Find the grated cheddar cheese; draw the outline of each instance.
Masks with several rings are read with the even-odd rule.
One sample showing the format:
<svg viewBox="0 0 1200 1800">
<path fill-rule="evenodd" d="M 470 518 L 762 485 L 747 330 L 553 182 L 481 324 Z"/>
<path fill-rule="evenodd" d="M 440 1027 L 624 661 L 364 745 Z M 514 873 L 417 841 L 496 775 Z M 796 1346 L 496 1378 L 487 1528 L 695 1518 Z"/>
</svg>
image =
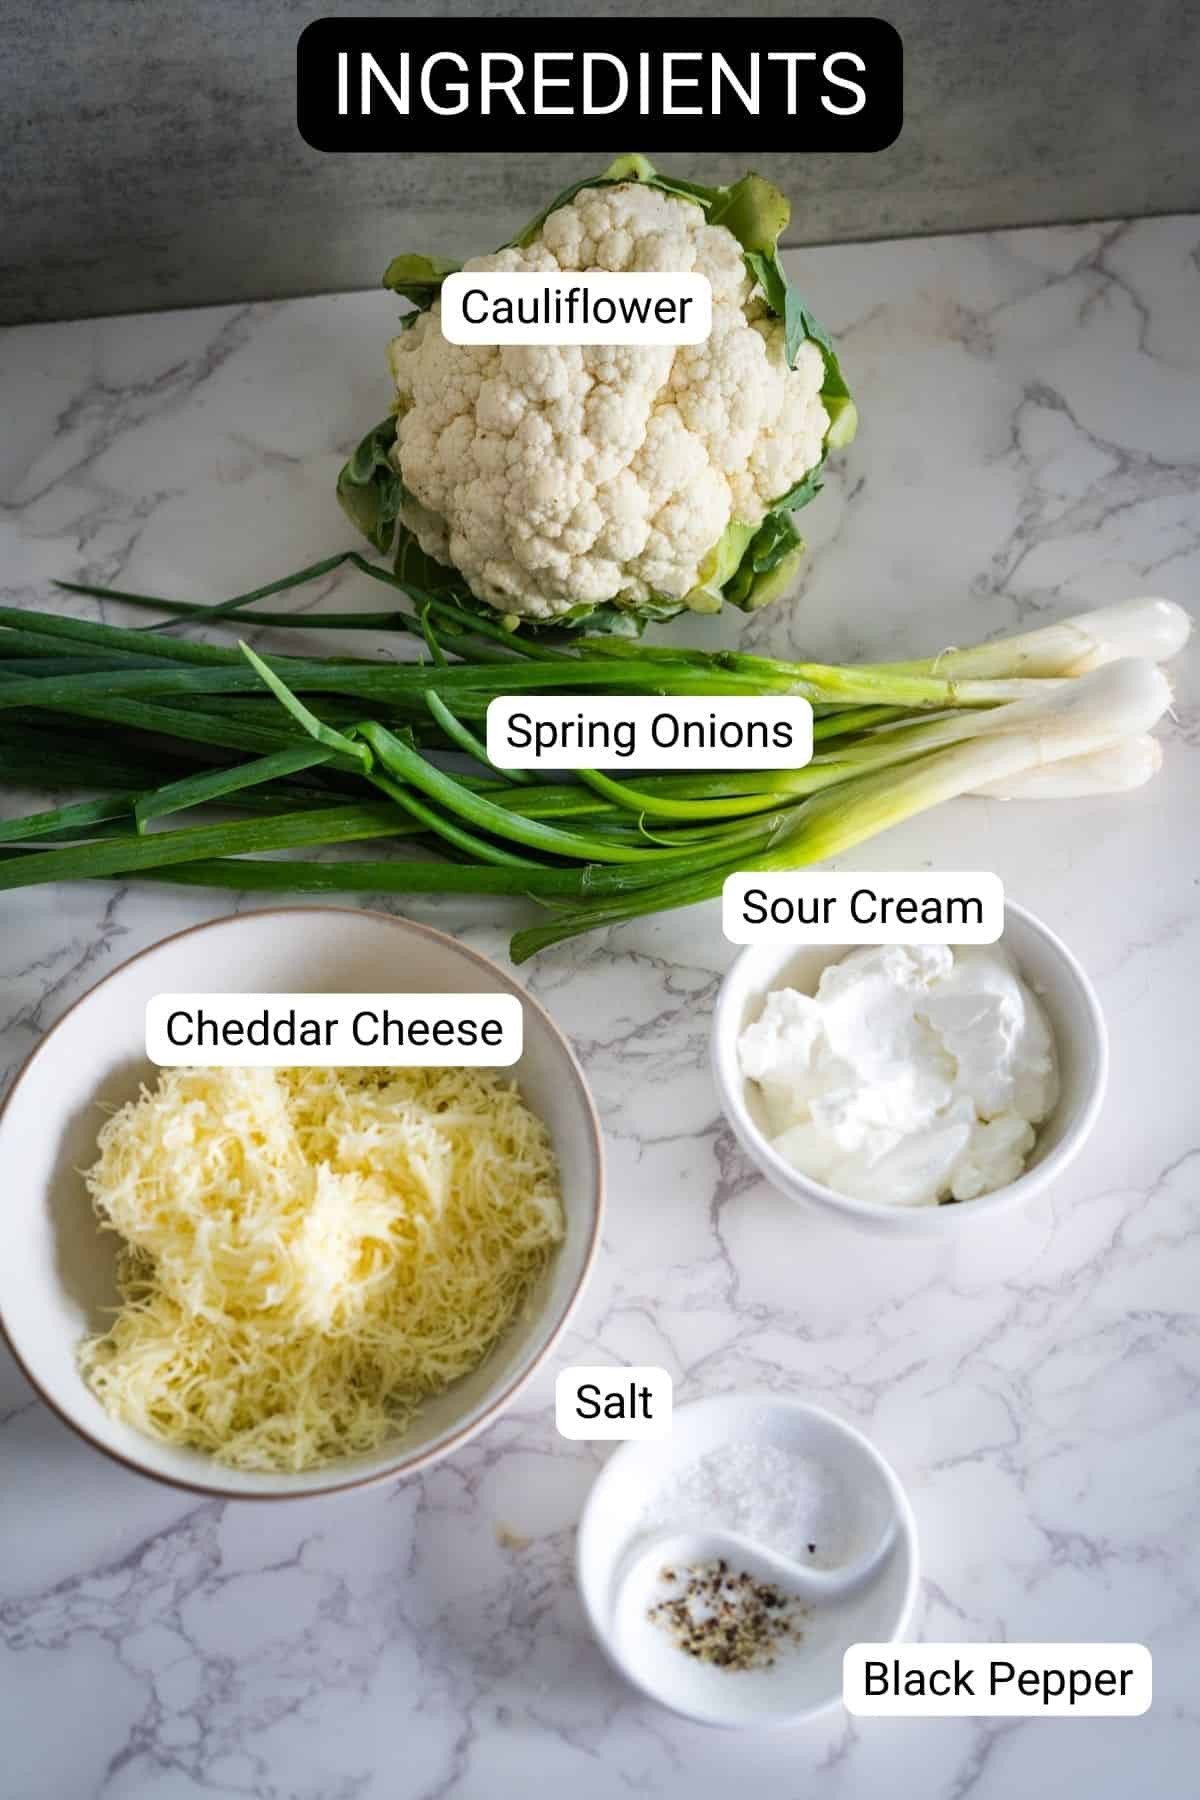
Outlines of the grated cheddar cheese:
<svg viewBox="0 0 1200 1800">
<path fill-rule="evenodd" d="M 557 1165 L 547 1132 L 511 1082 L 486 1069 L 170 1069 L 105 1123 L 87 1182 L 100 1224 L 120 1235 L 120 1305 L 110 1329 L 80 1346 L 81 1369 L 106 1410 L 144 1432 L 242 1469 L 301 1472 L 374 1447 L 405 1430 L 421 1402 L 479 1366 L 521 1307 L 565 1234 Z"/>
</svg>

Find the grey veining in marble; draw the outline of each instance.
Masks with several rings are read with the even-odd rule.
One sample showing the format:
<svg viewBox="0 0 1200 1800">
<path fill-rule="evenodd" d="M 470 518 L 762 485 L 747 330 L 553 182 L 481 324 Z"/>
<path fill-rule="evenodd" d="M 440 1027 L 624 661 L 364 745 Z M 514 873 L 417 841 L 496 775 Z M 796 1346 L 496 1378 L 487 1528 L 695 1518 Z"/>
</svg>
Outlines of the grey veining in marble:
<svg viewBox="0 0 1200 1800">
<path fill-rule="evenodd" d="M 1141 794 L 1048 809 L 965 800 L 881 838 L 846 863 L 861 867 L 989 866 L 1063 935 L 1095 976 L 1112 1031 L 1112 1092 L 1094 1138 L 1067 1178 L 1029 1211 L 950 1248 L 874 1242 L 795 1212 L 754 1175 L 721 1120 L 707 1066 L 707 1018 L 730 951 L 713 905 L 565 947 L 524 971 L 577 1046 L 599 1099 L 610 1153 L 611 1200 L 603 1255 L 568 1340 L 510 1415 L 423 1478 L 342 1500 L 281 1506 L 198 1504 L 109 1465 L 69 1434 L 0 1355 L 0 1797 L 19 1800 L 514 1800 L 533 1791 L 582 1799 L 717 1800 L 733 1791 L 783 1800 L 1188 1800 L 1200 1750 L 1200 1345 L 1195 1054 L 1200 935 L 1197 907 L 1195 655 L 1181 662 L 1164 774 Z M 1150 590 L 1190 603 L 1200 576 L 1200 218 L 824 248 L 793 259 L 815 307 L 837 332 L 863 408 L 862 432 L 804 521 L 814 550 L 799 594 L 748 622 L 741 641 L 793 655 L 897 657 Z M 573 1525 L 604 1450 L 555 1435 L 552 1381 L 567 1361 L 663 1364 L 681 1400 L 750 1385 L 812 1396 L 869 1431 L 907 1483 L 921 1531 L 924 1581 L 915 1628 L 928 1639 L 1140 1640 L 1155 1656 L 1155 1707 L 1144 1719 L 1081 1721 L 827 1719 L 785 1735 L 727 1737 L 672 1720 L 622 1685 L 589 1637 L 572 1583 Z M 331 489 L 339 457 L 383 408 L 390 300 L 370 293 L 13 331 L 0 341 L 0 588 L 6 602 L 46 602 L 50 577 L 86 570 L 94 579 L 200 598 L 239 591 L 346 541 Z M 122 959 L 170 931 L 256 899 L 111 883 L 5 894 L 0 901 L 0 1068 L 6 1078 L 72 1000 Z M 512 913 L 475 904 L 411 904 L 500 956 Z M 337 603 L 364 604 L 353 580 L 337 584 Z"/>
<path fill-rule="evenodd" d="M 563 185 L 596 169 L 596 157 L 473 155 L 322 155 L 307 148 L 295 130 L 294 47 L 301 29 L 315 16 L 398 15 L 386 0 L 330 0 L 318 7 L 287 0 L 63 0 L 8 0 L 0 12 L 4 229 L 0 253 L 0 321 L 56 318 L 371 286 L 398 249 L 461 255 L 502 241 Z M 750 160 L 783 185 L 795 201 L 789 242 L 798 244 L 1190 210 L 1200 206 L 1200 10 L 1187 0 L 1006 0 L 898 0 L 878 10 L 900 29 L 906 48 L 906 126 L 897 144 L 877 156 L 716 155 L 708 144 L 671 165 L 706 182 L 736 178 Z M 466 22 L 516 15 L 571 15 L 575 0 L 411 0 L 402 16 L 460 16 Z M 649 9 L 657 17 L 739 13 L 709 0 L 679 0 Z M 619 20 L 643 10 L 599 0 L 588 13 Z M 853 0 L 823 0 L 823 15 L 871 12 Z M 763 0 L 756 15 L 791 14 L 787 0 Z M 654 141 L 611 147 L 654 151 Z"/>
</svg>

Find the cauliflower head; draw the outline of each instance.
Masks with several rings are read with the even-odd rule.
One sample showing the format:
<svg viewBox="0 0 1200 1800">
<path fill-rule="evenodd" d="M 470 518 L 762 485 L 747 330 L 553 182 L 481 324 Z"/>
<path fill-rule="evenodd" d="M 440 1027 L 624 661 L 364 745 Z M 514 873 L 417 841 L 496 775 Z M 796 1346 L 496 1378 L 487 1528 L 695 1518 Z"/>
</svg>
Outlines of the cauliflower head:
<svg viewBox="0 0 1200 1800">
<path fill-rule="evenodd" d="M 697 346 L 453 345 L 442 336 L 438 304 L 392 342 L 390 360 L 400 405 L 393 458 L 411 497 L 399 514 L 428 555 L 459 570 L 475 595 L 500 609 L 547 620 L 581 605 L 636 605 L 659 597 L 682 602 L 703 586 L 702 566 L 731 523 L 757 528 L 776 500 L 819 462 L 829 419 L 820 397 L 824 366 L 817 345 L 806 340 L 793 370 L 786 365 L 783 327 L 755 292 L 738 239 L 689 201 L 639 183 L 586 189 L 548 218 L 534 242 L 467 262 L 468 271 L 694 271 L 708 276 L 713 296 L 712 335 Z"/>
<path fill-rule="evenodd" d="M 639 621 L 684 609 L 715 611 L 725 598 L 754 606 L 778 592 L 803 546 L 789 512 L 812 497 L 828 445 L 852 435 L 854 411 L 827 337 L 788 287 L 774 248 L 789 209 L 781 194 L 753 175 L 729 190 L 677 189 L 640 159 L 629 159 L 595 182 L 567 191 L 516 243 L 463 264 L 467 271 L 694 271 L 706 275 L 712 288 L 712 334 L 698 346 L 454 345 L 443 338 L 437 291 L 450 265 L 399 257 L 386 279 L 420 306 L 389 347 L 396 414 L 361 445 L 339 484 L 344 504 L 381 549 L 395 531 L 478 601 L 516 620 L 550 625 L 614 615 Z M 396 489 L 379 514 L 389 475 Z M 763 193 L 777 204 L 763 218 Z"/>
</svg>

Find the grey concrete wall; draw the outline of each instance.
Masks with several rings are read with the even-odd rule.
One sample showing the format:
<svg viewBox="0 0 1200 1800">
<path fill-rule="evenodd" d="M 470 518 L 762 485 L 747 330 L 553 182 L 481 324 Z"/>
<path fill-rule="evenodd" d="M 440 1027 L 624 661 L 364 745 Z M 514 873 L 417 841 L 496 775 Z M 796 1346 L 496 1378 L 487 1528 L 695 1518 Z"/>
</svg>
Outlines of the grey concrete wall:
<svg viewBox="0 0 1200 1800">
<path fill-rule="evenodd" d="M 595 157 L 471 157 L 320 155 L 301 142 L 294 124 L 294 45 L 310 18 L 335 14 L 500 16 L 571 14 L 562 0 L 380 4 L 367 0 L 4 0 L 0 12 L 0 95 L 2 99 L 0 320 L 50 318 L 372 285 L 397 247 L 459 253 L 501 241 L 552 192 L 595 167 Z M 754 158 L 793 198 L 792 244 L 1200 208 L 1200 5 L 1184 0 L 895 0 L 875 6 L 820 0 L 813 13 L 880 12 L 901 30 L 907 54 L 907 122 L 897 145 L 876 156 Z M 743 157 L 671 157 L 669 166 L 712 182 L 741 173 Z M 656 16 L 739 11 L 709 0 L 655 7 Z M 618 18 L 634 9 L 601 3 L 587 11 Z M 768 0 L 753 15 L 793 12 Z"/>
</svg>

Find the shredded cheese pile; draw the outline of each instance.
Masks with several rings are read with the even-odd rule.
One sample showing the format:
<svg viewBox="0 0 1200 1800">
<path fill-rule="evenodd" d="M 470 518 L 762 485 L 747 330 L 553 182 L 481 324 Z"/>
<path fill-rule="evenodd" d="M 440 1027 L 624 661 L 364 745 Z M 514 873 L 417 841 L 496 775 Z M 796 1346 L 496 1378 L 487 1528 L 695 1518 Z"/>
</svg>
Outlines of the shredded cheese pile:
<svg viewBox="0 0 1200 1800">
<path fill-rule="evenodd" d="M 80 1346 L 83 1374 L 109 1412 L 158 1439 L 207 1451 L 223 1463 L 246 1470 L 303 1471 L 373 1447 L 407 1428 L 420 1402 L 478 1366 L 518 1311 L 565 1233 L 557 1165 L 545 1127 L 527 1108 L 514 1084 L 485 1069 L 171 1069 L 103 1125 L 97 1162 L 85 1177 L 101 1224 L 120 1235 L 120 1306 L 110 1329 Z"/>
</svg>

